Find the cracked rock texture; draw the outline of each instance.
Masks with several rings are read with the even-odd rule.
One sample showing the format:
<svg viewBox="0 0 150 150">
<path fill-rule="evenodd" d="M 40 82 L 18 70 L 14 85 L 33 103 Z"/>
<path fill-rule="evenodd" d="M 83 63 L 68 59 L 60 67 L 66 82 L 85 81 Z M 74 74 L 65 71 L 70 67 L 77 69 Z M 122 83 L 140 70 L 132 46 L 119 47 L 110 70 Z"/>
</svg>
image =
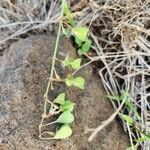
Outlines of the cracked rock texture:
<svg viewBox="0 0 150 150">
<path fill-rule="evenodd" d="M 76 104 L 75 111 L 75 121 L 72 126 L 73 128 L 73 135 L 69 140 L 49 141 L 40 140 L 38 137 L 38 126 L 40 122 L 44 102 L 42 98 L 47 84 L 47 79 L 49 75 L 50 65 L 50 56 L 52 56 L 53 50 L 55 43 L 56 36 L 50 33 L 50 36 L 46 35 L 31 36 L 25 39 L 22 39 L 12 44 L 9 49 L 7 49 L 2 57 L 0 57 L 0 150 L 125 150 L 129 145 L 128 137 L 122 130 L 119 124 L 115 121 L 98 134 L 95 140 L 91 143 L 87 143 L 87 139 L 89 135 L 84 135 L 85 127 L 89 127 L 93 128 L 98 126 L 103 121 L 109 117 L 113 113 L 113 109 L 109 101 L 105 100 L 105 93 L 103 89 L 101 81 L 95 73 L 92 66 L 90 65 L 86 67 L 79 72 L 86 80 L 86 87 L 84 91 L 73 88 L 67 88 L 63 85 L 59 84 L 55 86 L 55 90 L 50 95 L 51 99 L 55 98 L 59 92 L 65 90 L 71 100 L 73 100 Z M 76 56 L 75 51 L 71 44 L 64 38 L 62 38 L 60 44 L 58 56 L 63 59 L 67 52 L 69 52 L 71 56 Z M 60 65 L 56 67 L 58 73 L 62 75 L 66 73 Z"/>
</svg>

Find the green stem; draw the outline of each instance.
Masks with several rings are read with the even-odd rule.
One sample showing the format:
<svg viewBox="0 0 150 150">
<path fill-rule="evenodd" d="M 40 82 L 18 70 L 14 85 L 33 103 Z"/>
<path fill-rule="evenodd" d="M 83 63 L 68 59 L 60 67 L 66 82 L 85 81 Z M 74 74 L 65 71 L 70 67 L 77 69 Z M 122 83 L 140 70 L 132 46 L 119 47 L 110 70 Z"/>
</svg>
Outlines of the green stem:
<svg viewBox="0 0 150 150">
<path fill-rule="evenodd" d="M 60 20 L 59 25 L 57 37 L 55 45 L 54 53 L 52 59 L 52 63 L 50 75 L 49 80 L 48 82 L 46 91 L 44 95 L 45 100 L 44 107 L 44 114 L 46 114 L 47 102 L 49 90 L 52 83 L 52 80 L 54 72 L 55 62 L 58 49 L 59 39 L 60 41 L 61 28 L 62 24 L 62 20 Z M 62 0 L 62 8 L 60 16 L 60 19 L 63 15 L 64 11 L 64 1 Z"/>
<path fill-rule="evenodd" d="M 59 40 L 60 40 L 61 28 L 61 22 L 60 20 L 58 32 L 57 36 L 56 43 L 54 51 L 54 54 L 52 60 L 51 72 L 50 75 L 47 87 L 45 94 L 46 98 L 48 95 L 48 94 L 51 83 L 53 76 L 55 64 L 56 56 L 58 48 Z"/>
<path fill-rule="evenodd" d="M 52 59 L 52 63 L 50 77 L 48 82 L 46 91 L 44 95 L 44 101 L 45 99 L 44 106 L 44 115 L 48 115 L 46 113 L 47 106 L 48 101 L 49 102 L 48 98 L 48 94 L 51 83 L 51 79 L 52 81 L 55 66 L 55 62 L 57 58 L 56 58 L 58 47 L 59 42 L 60 38 L 61 31 L 62 21 L 61 19 L 60 19 L 58 31 L 56 42 L 54 52 Z M 42 115 L 42 119 L 41 122 L 39 126 L 39 137 L 42 138 L 41 136 L 42 132 L 41 129 L 42 131 L 42 126 L 44 119 Z M 60 18 L 62 18 L 64 11 L 64 0 L 62 0 L 62 4 Z"/>
</svg>

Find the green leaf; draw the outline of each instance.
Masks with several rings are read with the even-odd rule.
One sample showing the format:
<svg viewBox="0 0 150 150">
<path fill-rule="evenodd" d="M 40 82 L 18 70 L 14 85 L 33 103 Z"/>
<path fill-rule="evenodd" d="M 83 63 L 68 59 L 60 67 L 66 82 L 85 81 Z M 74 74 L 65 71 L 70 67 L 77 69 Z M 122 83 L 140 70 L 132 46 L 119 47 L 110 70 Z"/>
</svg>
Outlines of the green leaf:
<svg viewBox="0 0 150 150">
<path fill-rule="evenodd" d="M 67 56 L 63 62 L 62 63 L 64 67 L 67 66 L 68 68 L 73 61 L 73 58 Z"/>
<path fill-rule="evenodd" d="M 76 59 L 72 62 L 71 62 L 70 66 L 71 65 L 73 69 L 79 69 L 81 66 L 81 58 L 77 58 L 79 59 Z"/>
<path fill-rule="evenodd" d="M 63 66 L 72 67 L 74 69 L 79 69 L 81 66 L 81 60 L 82 59 L 78 58 L 74 60 L 72 59 L 74 58 L 66 57 L 66 59 L 62 62 L 63 64 Z"/>
<path fill-rule="evenodd" d="M 73 81 L 73 85 L 81 89 L 84 89 L 85 80 L 81 77 L 76 77 Z"/>
<path fill-rule="evenodd" d="M 137 113 L 137 108 L 136 107 L 133 103 L 132 101 L 130 104 L 129 102 L 129 106 L 128 104 L 130 111 L 131 111 L 135 114 L 138 120 L 141 120 L 141 118 L 138 112 Z"/>
<path fill-rule="evenodd" d="M 87 39 L 83 46 L 82 45 L 82 49 L 81 50 L 85 53 L 89 51 L 91 46 L 91 40 Z"/>
<path fill-rule="evenodd" d="M 60 106 L 60 111 L 70 111 L 71 112 L 74 108 L 75 103 L 72 102 L 68 100 L 67 102 L 66 100 L 64 104 Z"/>
<path fill-rule="evenodd" d="M 72 113 L 70 111 L 66 111 L 62 113 L 56 121 L 56 122 L 61 123 L 67 124 L 73 122 L 74 121 L 74 117 Z"/>
<path fill-rule="evenodd" d="M 132 126 L 134 122 L 132 118 L 130 116 L 119 113 L 120 116 L 131 126 Z"/>
<path fill-rule="evenodd" d="M 136 106 L 132 101 L 129 96 L 129 93 L 128 93 L 124 91 L 122 91 L 121 96 L 111 96 L 107 97 L 110 98 L 112 100 L 119 101 L 117 102 L 125 100 L 123 99 L 126 98 L 124 104 L 125 102 L 125 104 L 131 112 L 133 112 L 136 116 L 138 120 L 141 120 L 141 118 L 137 110 L 137 107 Z"/>
<path fill-rule="evenodd" d="M 67 22 L 72 26 L 74 26 L 74 21 L 70 11 L 67 4 L 66 0 L 63 0 L 64 4 L 63 3 L 64 9 L 63 7 L 64 11 L 64 15 L 65 14 L 67 18 Z"/>
<path fill-rule="evenodd" d="M 66 79 L 66 85 L 69 87 L 73 85 L 73 83 L 74 77 L 69 75 Z"/>
<path fill-rule="evenodd" d="M 70 87 L 71 86 L 73 85 L 81 89 L 85 89 L 84 88 L 85 81 L 84 78 L 80 77 L 73 78 L 75 77 L 72 76 L 68 76 L 70 77 L 67 77 L 66 81 L 66 85 Z"/>
<path fill-rule="evenodd" d="M 138 120 L 141 120 L 141 118 L 138 112 L 137 113 L 137 108 L 131 99 L 130 99 L 129 95 L 130 94 L 124 91 L 123 90 L 120 97 L 121 101 L 125 98 L 123 97 L 126 97 L 125 103 L 128 107 L 130 110 L 131 111 L 135 114 Z"/>
<path fill-rule="evenodd" d="M 150 135 L 142 134 L 142 137 L 139 138 L 135 140 L 135 141 L 139 143 L 147 141 L 150 141 Z"/>
<path fill-rule="evenodd" d="M 75 29 L 74 27 L 72 31 L 75 36 L 76 37 L 80 40 L 82 41 L 86 41 L 89 30 L 88 28 L 84 27 L 76 27 Z"/>
<path fill-rule="evenodd" d="M 83 49 L 78 49 L 78 51 L 77 51 L 80 56 L 84 54 L 86 54 L 81 50 Z"/>
<path fill-rule="evenodd" d="M 54 101 L 54 103 L 57 103 L 63 105 L 65 101 L 65 93 L 61 93 L 61 95 L 60 93 Z"/>
<path fill-rule="evenodd" d="M 76 37 L 75 36 L 75 41 L 79 48 L 81 46 L 83 41 Z"/>
<path fill-rule="evenodd" d="M 72 130 L 69 125 L 64 125 L 61 127 L 60 128 L 56 133 L 54 137 L 54 139 L 64 139 L 70 137 L 72 133 Z"/>
<path fill-rule="evenodd" d="M 68 39 L 71 37 L 72 33 L 72 29 L 69 27 L 65 28 L 67 29 L 63 28 L 62 29 L 62 30 L 65 35 Z"/>
</svg>

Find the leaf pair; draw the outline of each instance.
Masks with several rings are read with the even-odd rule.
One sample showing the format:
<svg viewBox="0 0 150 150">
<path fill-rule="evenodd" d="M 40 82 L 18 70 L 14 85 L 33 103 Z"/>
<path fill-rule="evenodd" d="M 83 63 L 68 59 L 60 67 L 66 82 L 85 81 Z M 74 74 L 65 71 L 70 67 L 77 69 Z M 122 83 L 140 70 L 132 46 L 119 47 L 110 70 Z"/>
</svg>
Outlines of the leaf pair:
<svg viewBox="0 0 150 150">
<path fill-rule="evenodd" d="M 85 27 L 77 27 L 75 28 L 67 27 L 67 29 L 63 28 L 63 33 L 67 36 L 65 37 L 70 38 L 72 34 L 75 38 L 75 41 L 77 45 L 78 49 L 79 47 L 78 51 L 78 54 L 81 55 L 88 52 L 90 50 L 91 44 L 91 40 L 88 39 L 88 35 L 89 29 Z"/>
<path fill-rule="evenodd" d="M 65 57 L 67 58 L 62 62 L 63 64 L 63 66 L 72 67 L 74 69 L 79 69 L 81 66 L 81 58 L 74 59 L 69 57 Z"/>
<path fill-rule="evenodd" d="M 73 31 L 75 37 L 75 41 L 78 46 L 79 50 L 78 48 L 78 54 L 81 55 L 88 52 L 90 50 L 91 44 L 91 40 L 88 39 L 88 35 L 89 29 L 85 27 L 77 27 L 79 28 L 75 28 Z"/>
<path fill-rule="evenodd" d="M 86 27 L 73 27 L 69 26 L 65 29 L 66 28 L 63 28 L 63 32 L 66 36 L 68 39 L 72 34 L 75 38 L 75 42 L 79 45 L 81 46 L 81 42 L 82 43 L 87 41 L 87 42 L 90 42 L 86 40 L 88 39 L 88 35 L 89 29 Z"/>
<path fill-rule="evenodd" d="M 68 100 L 65 100 L 65 93 L 61 93 L 61 95 L 60 93 L 54 101 L 54 103 L 60 104 L 60 108 L 59 108 L 61 112 L 68 111 L 70 112 L 73 111 L 75 103 L 72 102 Z"/>
<path fill-rule="evenodd" d="M 58 118 L 55 122 L 59 123 L 63 123 L 66 124 L 70 123 L 74 121 L 74 117 L 72 113 L 71 112 L 73 111 L 75 103 L 72 102 L 68 100 L 65 100 L 65 93 L 62 93 L 57 96 L 57 97 L 54 101 L 54 103 L 60 104 L 59 110 L 62 112 L 63 112 Z"/>
<path fill-rule="evenodd" d="M 58 118 L 57 120 L 52 123 L 60 123 L 65 125 L 61 126 L 59 130 L 58 130 L 53 138 L 54 139 L 60 139 L 69 138 L 67 137 L 71 136 L 72 132 L 72 130 L 68 124 L 73 122 L 74 121 L 74 117 L 72 113 L 71 113 L 74 108 L 74 105 L 76 105 L 72 102 L 68 100 L 65 100 L 65 93 L 60 93 L 57 97 L 53 102 L 60 105 L 59 109 L 62 113 L 63 112 Z"/>
<path fill-rule="evenodd" d="M 68 76 L 66 80 L 66 84 L 68 87 L 72 86 L 72 85 L 77 87 L 81 89 L 84 89 L 85 82 L 84 78 L 80 77 L 78 77 Z"/>
</svg>

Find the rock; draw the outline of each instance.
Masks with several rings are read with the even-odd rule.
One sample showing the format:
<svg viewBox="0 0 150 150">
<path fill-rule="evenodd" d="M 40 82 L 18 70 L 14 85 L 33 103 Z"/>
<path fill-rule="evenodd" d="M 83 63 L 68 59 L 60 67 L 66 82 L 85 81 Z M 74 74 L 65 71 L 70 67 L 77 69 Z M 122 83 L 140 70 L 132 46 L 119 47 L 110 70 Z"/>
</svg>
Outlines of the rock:
<svg viewBox="0 0 150 150">
<path fill-rule="evenodd" d="M 50 94 L 50 98 L 54 99 L 60 91 L 66 91 L 68 97 L 76 103 L 75 114 L 75 121 L 72 126 L 73 128 L 73 136 L 68 140 L 61 140 L 57 141 L 51 140 L 40 140 L 38 136 L 38 126 L 40 122 L 44 104 L 43 97 L 46 88 L 50 67 L 50 57 L 52 54 L 55 43 L 56 36 L 52 34 L 50 36 L 46 35 L 31 36 L 25 39 L 22 39 L 11 45 L 9 49 L 4 54 L 2 58 L 0 58 L 0 144 L 1 142 L 0 149 L 9 150 L 125 150 L 129 145 L 128 137 L 122 130 L 118 123 L 114 120 L 109 126 L 99 133 L 95 140 L 91 143 L 87 143 L 87 139 L 89 135 L 84 134 L 85 127 L 96 127 L 111 115 L 113 111 L 111 104 L 105 99 L 105 94 L 100 79 L 95 74 L 91 65 L 87 66 L 78 73 L 86 79 L 86 88 L 82 91 L 75 88 L 68 88 L 61 84 L 56 85 L 55 90 Z M 62 58 L 68 52 L 75 57 L 75 51 L 71 44 L 64 38 L 62 38 L 60 44 L 58 57 Z M 56 69 L 59 74 L 63 75 L 66 73 L 61 66 L 57 65 Z"/>
</svg>

